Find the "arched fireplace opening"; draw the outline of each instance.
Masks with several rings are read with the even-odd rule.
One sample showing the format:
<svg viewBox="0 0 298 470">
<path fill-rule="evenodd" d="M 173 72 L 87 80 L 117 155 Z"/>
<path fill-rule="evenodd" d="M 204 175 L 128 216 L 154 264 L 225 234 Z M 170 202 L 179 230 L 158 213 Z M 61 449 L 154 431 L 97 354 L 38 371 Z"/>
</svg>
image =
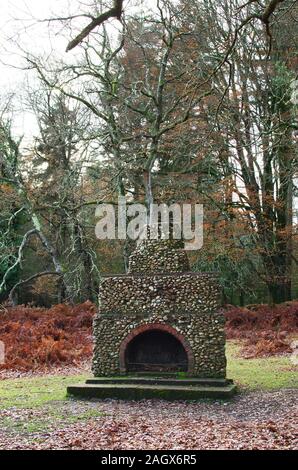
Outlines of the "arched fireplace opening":
<svg viewBox="0 0 298 470">
<path fill-rule="evenodd" d="M 165 372 L 176 372 L 188 370 L 188 358 L 187 353 L 182 343 L 173 335 L 169 332 L 157 329 L 150 329 L 137 335 L 127 344 L 125 352 L 125 367 L 127 372 L 148 372 L 152 371 Z"/>
</svg>

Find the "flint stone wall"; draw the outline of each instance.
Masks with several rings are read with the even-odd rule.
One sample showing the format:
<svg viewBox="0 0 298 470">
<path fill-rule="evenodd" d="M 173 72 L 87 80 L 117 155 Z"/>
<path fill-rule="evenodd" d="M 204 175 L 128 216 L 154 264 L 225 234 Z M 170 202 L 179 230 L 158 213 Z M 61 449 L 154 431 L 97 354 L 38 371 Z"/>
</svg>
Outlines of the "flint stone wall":
<svg viewBox="0 0 298 470">
<path fill-rule="evenodd" d="M 132 274 L 104 277 L 101 282 L 99 294 L 99 300 L 102 313 L 117 313 L 121 314 L 134 313 L 138 310 L 143 314 L 156 311 L 156 307 L 162 312 L 165 308 L 170 312 L 174 312 L 178 310 L 190 311 L 198 309 L 198 315 L 203 312 L 212 312 L 217 310 L 220 305 L 220 291 L 218 285 L 217 278 L 214 274 L 186 272 L 187 273 L 140 275 Z"/>
<path fill-rule="evenodd" d="M 155 329 L 161 324 L 164 329 L 171 328 L 179 335 L 183 336 L 189 360 L 188 375 L 199 377 L 225 377 L 226 371 L 224 321 L 224 315 L 220 308 L 220 292 L 216 276 L 208 273 L 174 272 L 162 274 L 151 274 L 146 275 L 134 274 L 106 277 L 102 281 L 100 288 L 100 309 L 94 320 L 94 353 L 92 370 L 95 376 L 119 375 L 125 373 L 121 352 L 129 334 L 132 338 L 134 334 L 144 327 Z"/>
<path fill-rule="evenodd" d="M 129 273 L 144 273 L 153 272 L 157 273 L 162 272 L 164 273 L 190 271 L 189 261 L 186 252 L 183 248 L 184 244 L 181 240 L 152 240 L 143 240 L 131 255 L 129 261 Z"/>
</svg>

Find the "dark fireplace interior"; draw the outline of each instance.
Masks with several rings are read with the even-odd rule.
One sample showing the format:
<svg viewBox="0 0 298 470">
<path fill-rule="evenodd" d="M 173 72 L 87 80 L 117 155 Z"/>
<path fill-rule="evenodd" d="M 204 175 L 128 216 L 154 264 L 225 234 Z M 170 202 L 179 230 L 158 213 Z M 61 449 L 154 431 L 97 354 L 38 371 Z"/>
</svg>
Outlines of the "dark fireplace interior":
<svg viewBox="0 0 298 470">
<path fill-rule="evenodd" d="M 140 334 L 130 341 L 125 352 L 125 357 L 126 367 L 128 372 L 148 372 L 153 371 L 166 372 L 187 371 L 188 365 L 188 361 L 186 352 L 180 341 L 168 332 L 156 330 L 150 330 Z"/>
</svg>

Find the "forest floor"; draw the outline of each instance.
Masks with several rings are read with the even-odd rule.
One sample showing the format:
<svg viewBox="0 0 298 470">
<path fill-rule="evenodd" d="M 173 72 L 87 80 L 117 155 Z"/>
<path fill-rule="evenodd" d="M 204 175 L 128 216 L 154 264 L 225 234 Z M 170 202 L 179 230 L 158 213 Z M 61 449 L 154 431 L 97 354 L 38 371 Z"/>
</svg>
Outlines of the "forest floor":
<svg viewBox="0 0 298 470">
<path fill-rule="evenodd" d="M 292 355 L 288 354 L 257 358 L 243 358 L 240 353 L 244 340 L 229 340 L 227 344 L 228 377 L 233 378 L 239 387 L 239 392 L 232 400 L 201 400 L 197 402 L 177 402 L 173 403 L 154 400 L 143 400 L 139 402 L 111 400 L 76 400 L 66 397 L 66 385 L 84 381 L 90 373 L 88 361 L 79 366 L 56 367 L 42 372 L 22 372 L 3 370 L 0 374 L 0 410 L 1 427 L 0 432 L 0 449 L 191 449 L 298 449 L 297 423 L 298 417 L 297 376 L 298 368 Z"/>
</svg>

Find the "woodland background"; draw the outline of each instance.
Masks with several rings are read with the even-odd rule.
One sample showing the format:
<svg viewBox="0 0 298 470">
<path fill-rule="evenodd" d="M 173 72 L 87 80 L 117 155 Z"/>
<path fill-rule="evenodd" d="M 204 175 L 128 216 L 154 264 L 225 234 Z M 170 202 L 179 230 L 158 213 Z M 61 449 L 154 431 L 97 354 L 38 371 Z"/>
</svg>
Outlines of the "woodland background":
<svg viewBox="0 0 298 470">
<path fill-rule="evenodd" d="M 102 202 L 116 203 L 118 195 L 125 195 L 130 202 L 151 203 L 191 202 L 203 203 L 205 214 L 203 250 L 190 252 L 192 270 L 218 271 L 223 289 L 225 303 L 237 305 L 284 302 L 298 297 L 297 243 L 297 105 L 294 100 L 297 72 L 297 3 L 292 1 L 268 2 L 279 4 L 270 17 L 270 27 L 257 19 L 261 2 L 200 0 L 171 2 L 160 0 L 152 11 L 124 12 L 120 23 L 113 20 L 113 29 L 106 23 L 95 29 L 76 46 L 79 52 L 76 60 L 58 59 L 53 52 L 49 57 L 35 56 L 19 44 L 24 66 L 30 77 L 24 97 L 25 106 L 36 115 L 39 131 L 32 140 L 14 133 L 15 95 L 1 96 L 0 109 L 0 297 L 1 303 L 26 304 L 49 307 L 57 303 L 96 302 L 100 273 L 125 271 L 133 243 L 121 241 L 100 241 L 95 238 L 95 207 Z M 76 16 L 49 20 L 44 26 L 50 28 L 58 25 L 68 39 L 74 36 Z M 80 3 L 80 16 L 89 20 L 102 12 L 102 2 Z"/>
</svg>

